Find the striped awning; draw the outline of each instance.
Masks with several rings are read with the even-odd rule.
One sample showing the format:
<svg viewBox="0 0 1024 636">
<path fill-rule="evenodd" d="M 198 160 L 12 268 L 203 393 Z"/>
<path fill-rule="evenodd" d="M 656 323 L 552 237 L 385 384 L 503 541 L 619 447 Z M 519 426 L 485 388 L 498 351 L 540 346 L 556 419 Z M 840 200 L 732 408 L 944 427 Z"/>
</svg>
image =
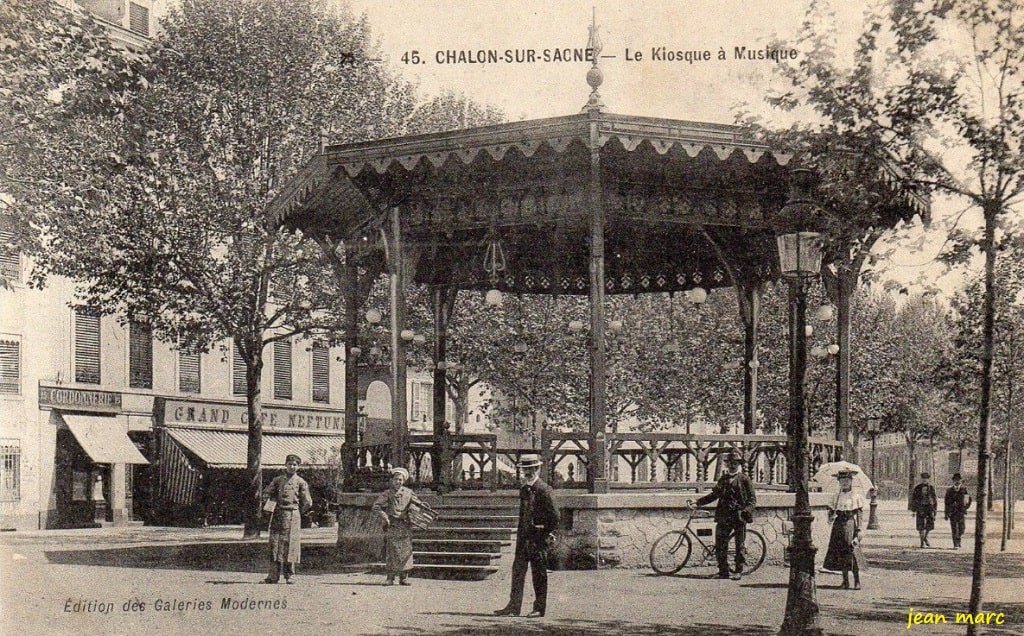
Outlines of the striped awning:
<svg viewBox="0 0 1024 636">
<path fill-rule="evenodd" d="M 61 413 L 61 417 L 87 455 L 96 463 L 115 464 L 115 463 L 148 464 L 147 460 L 139 451 L 128 437 L 127 432 L 116 418 L 65 414 Z"/>
<path fill-rule="evenodd" d="M 263 434 L 262 439 L 261 465 L 265 468 L 284 468 L 286 455 L 293 454 L 299 456 L 306 467 L 328 467 L 336 464 L 344 438 L 338 435 Z M 247 433 L 241 432 L 167 427 L 167 432 L 175 441 L 195 455 L 209 468 L 245 468 L 247 455 Z"/>
</svg>

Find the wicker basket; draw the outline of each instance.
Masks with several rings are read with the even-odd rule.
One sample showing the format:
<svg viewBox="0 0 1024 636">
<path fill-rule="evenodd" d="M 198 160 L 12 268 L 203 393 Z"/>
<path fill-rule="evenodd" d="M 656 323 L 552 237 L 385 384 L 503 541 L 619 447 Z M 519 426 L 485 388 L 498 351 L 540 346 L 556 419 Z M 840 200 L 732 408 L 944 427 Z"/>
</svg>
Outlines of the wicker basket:
<svg viewBox="0 0 1024 636">
<path fill-rule="evenodd" d="M 437 517 L 437 512 L 425 504 L 420 505 L 414 501 L 409 503 L 408 511 L 409 519 L 412 526 L 418 529 L 426 529 L 433 524 Z"/>
</svg>

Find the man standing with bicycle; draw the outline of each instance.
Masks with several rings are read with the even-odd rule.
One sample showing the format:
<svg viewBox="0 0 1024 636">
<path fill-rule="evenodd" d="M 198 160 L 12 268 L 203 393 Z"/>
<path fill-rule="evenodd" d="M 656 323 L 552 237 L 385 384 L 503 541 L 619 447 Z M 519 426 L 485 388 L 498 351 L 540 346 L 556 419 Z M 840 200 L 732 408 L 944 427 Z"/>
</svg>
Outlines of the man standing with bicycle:
<svg viewBox="0 0 1024 636">
<path fill-rule="evenodd" d="M 737 580 L 741 579 L 745 558 L 743 547 L 746 539 L 746 527 L 753 519 L 753 515 L 756 505 L 756 497 L 753 484 L 749 477 L 742 472 L 744 460 L 740 452 L 732 451 L 726 456 L 728 471 L 721 476 L 711 492 L 696 501 L 696 506 L 702 506 L 717 500 L 718 504 L 715 510 L 715 546 L 718 568 L 717 578 Z M 728 558 L 728 546 L 730 538 L 735 538 L 736 558 L 735 569 L 730 577 Z M 686 505 L 692 509 L 695 503 L 689 500 Z"/>
</svg>

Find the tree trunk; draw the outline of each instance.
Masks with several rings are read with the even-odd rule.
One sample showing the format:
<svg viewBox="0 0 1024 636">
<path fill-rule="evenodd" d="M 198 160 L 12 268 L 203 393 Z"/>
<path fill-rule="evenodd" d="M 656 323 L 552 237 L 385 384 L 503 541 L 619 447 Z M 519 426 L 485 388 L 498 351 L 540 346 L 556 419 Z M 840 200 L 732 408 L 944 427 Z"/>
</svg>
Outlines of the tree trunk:
<svg viewBox="0 0 1024 636">
<path fill-rule="evenodd" d="M 986 562 L 984 549 L 985 545 L 986 517 L 990 486 L 990 463 L 991 441 L 989 435 L 991 411 L 992 374 L 993 366 L 995 301 L 995 268 L 997 255 L 995 240 L 995 226 L 1001 206 L 989 202 L 984 206 L 985 230 L 984 242 L 985 264 L 982 341 L 982 361 L 978 455 L 978 479 L 975 533 L 975 546 L 969 611 L 973 614 L 981 613 L 983 604 L 983 586 Z M 968 625 L 967 634 L 972 635 L 977 633 L 976 626 Z"/>
<path fill-rule="evenodd" d="M 908 433 L 906 437 L 907 438 L 908 458 L 908 489 L 907 500 L 908 510 L 911 509 L 913 491 L 915 484 L 915 477 L 917 466 L 916 451 L 916 440 L 912 434 Z"/>
<path fill-rule="evenodd" d="M 250 343 L 251 351 L 241 350 L 246 364 L 246 389 L 248 432 L 246 467 L 246 476 L 250 487 L 243 515 L 244 524 L 243 538 L 259 537 L 262 511 L 261 499 L 262 489 L 262 479 L 261 456 L 262 449 L 261 384 L 263 363 L 262 352 L 262 342 Z"/>
<path fill-rule="evenodd" d="M 840 270 L 837 279 L 836 302 L 837 312 L 837 343 L 839 347 L 836 368 L 835 427 L 836 440 L 842 442 L 843 459 L 855 463 L 859 463 L 857 446 L 852 444 L 849 411 L 851 362 L 850 340 L 851 330 L 851 303 L 853 293 L 856 287 L 860 264 L 853 270 Z"/>
</svg>

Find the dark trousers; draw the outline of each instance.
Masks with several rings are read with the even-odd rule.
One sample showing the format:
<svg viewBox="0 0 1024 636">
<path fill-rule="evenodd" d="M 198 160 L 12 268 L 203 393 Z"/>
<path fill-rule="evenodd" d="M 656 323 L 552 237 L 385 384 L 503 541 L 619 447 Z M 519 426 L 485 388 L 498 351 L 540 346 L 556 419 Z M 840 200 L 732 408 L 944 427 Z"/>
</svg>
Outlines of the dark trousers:
<svg viewBox="0 0 1024 636">
<path fill-rule="evenodd" d="M 729 573 L 728 554 L 729 541 L 731 537 L 735 537 L 736 557 L 735 571 L 740 573 L 745 562 L 745 556 L 743 548 L 745 542 L 746 524 L 741 522 L 731 522 L 723 521 L 717 523 L 715 529 L 715 548 L 719 573 Z"/>
<path fill-rule="evenodd" d="M 288 563 L 276 561 L 272 563 L 268 579 L 274 582 L 278 582 L 282 574 L 283 574 L 286 580 L 291 578 L 294 573 L 294 564 L 289 562 Z"/>
<path fill-rule="evenodd" d="M 962 537 L 965 531 L 965 515 L 950 515 L 949 519 L 952 533 L 953 542 L 954 546 L 960 546 Z"/>
<path fill-rule="evenodd" d="M 546 546 L 531 542 L 520 546 L 518 543 L 512 569 L 511 595 L 508 607 L 517 611 L 521 610 L 527 567 L 531 570 L 533 587 L 535 596 L 533 609 L 542 613 L 546 610 L 547 585 L 548 579 Z"/>
</svg>

